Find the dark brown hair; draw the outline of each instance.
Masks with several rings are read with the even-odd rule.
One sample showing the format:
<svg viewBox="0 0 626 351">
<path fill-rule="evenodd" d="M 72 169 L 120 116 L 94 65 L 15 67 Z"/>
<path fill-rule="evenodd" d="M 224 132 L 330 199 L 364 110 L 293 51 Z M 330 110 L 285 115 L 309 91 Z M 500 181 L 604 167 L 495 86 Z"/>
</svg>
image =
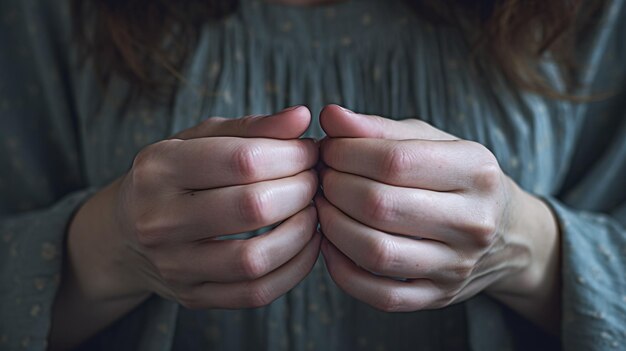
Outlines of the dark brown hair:
<svg viewBox="0 0 626 351">
<path fill-rule="evenodd" d="M 467 33 L 477 58 L 495 64 L 507 79 L 520 88 L 555 98 L 576 98 L 571 94 L 575 86 L 576 65 L 574 55 L 578 34 L 582 28 L 587 28 L 601 6 L 601 0 L 585 2 L 594 6 L 581 12 L 582 0 L 407 0 L 428 19 L 441 25 L 453 25 L 461 27 Z M 180 81 L 179 69 L 196 42 L 199 29 L 205 22 L 222 19 L 236 8 L 236 0 L 71 0 L 75 30 L 79 44 L 85 57 L 93 58 L 98 74 L 105 81 L 115 74 L 128 80 L 137 91 L 153 93 Z M 548 53 L 561 69 L 566 80 L 568 91 L 556 91 L 544 78 L 538 69 L 539 60 Z"/>
<path fill-rule="evenodd" d="M 70 0 L 75 38 L 79 46 L 79 52 L 82 59 L 93 59 L 97 75 L 105 85 L 115 74 L 130 82 L 134 92 L 148 93 L 152 95 L 165 91 L 180 80 L 180 68 L 196 42 L 200 28 L 206 22 L 222 19 L 236 9 L 236 1 L 229 0 Z"/>
</svg>

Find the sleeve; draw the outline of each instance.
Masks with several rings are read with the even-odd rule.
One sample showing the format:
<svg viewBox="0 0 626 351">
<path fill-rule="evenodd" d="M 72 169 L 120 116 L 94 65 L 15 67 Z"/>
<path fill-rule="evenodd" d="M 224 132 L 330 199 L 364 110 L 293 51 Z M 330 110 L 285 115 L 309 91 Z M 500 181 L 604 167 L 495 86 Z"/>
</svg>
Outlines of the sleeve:
<svg viewBox="0 0 626 351">
<path fill-rule="evenodd" d="M 73 81 L 79 80 L 73 59 L 69 25 L 70 19 L 67 1 L 13 0 L 0 0 L 0 350 L 45 350 L 51 322 L 51 310 L 61 278 L 67 227 L 74 213 L 97 189 L 89 184 L 83 164 L 83 148 L 79 134 L 82 126 L 77 116 Z M 169 350 L 175 328 L 176 304 L 154 296 L 87 344 L 104 349 L 128 349 L 132 343 L 132 350 Z"/>
<path fill-rule="evenodd" d="M 0 221 L 0 231 L 2 238 L 0 245 L 0 303 L 2 314 L 0 321 L 0 349 L 23 349 L 38 350 L 45 349 L 47 334 L 50 327 L 51 308 L 59 282 L 62 263 L 64 233 L 68 222 L 74 211 L 89 194 L 89 190 L 73 192 L 48 208 L 2 217 Z"/>
<path fill-rule="evenodd" d="M 591 102 L 576 105 L 571 121 L 578 130 L 572 158 L 568 162 L 565 178 L 553 194 L 539 194 L 551 207 L 560 227 L 561 247 L 561 297 L 562 311 L 560 338 L 555 339 L 499 303 L 481 293 L 467 302 L 470 343 L 473 350 L 500 350 L 505 349 L 528 350 L 543 349 L 586 350 L 626 350 L 626 65 L 626 7 L 623 0 L 606 1 L 606 9 L 596 28 L 584 40 L 579 61 L 584 63 L 581 78 L 584 95 L 591 97 Z"/>
<path fill-rule="evenodd" d="M 588 82 L 593 93 L 607 94 L 611 97 L 578 106 L 582 122 L 576 148 L 568 176 L 558 195 L 544 198 L 551 206 L 559 222 L 561 231 L 562 313 L 561 340 L 565 350 L 608 350 L 626 349 L 626 263 L 626 66 L 626 44 L 624 36 L 626 32 L 626 10 L 621 1 L 615 1 L 608 9 L 607 23 L 615 25 L 603 27 L 604 35 L 597 36 L 596 44 L 601 43 L 601 51 L 591 52 L 587 66 L 596 68 Z"/>
<path fill-rule="evenodd" d="M 562 344 L 566 350 L 592 350 L 621 349 L 626 347 L 626 277 L 626 230 L 623 223 L 626 217 L 617 218 L 604 214 L 575 210 L 554 199 L 549 199 L 561 225 L 562 243 Z"/>
<path fill-rule="evenodd" d="M 73 133 L 74 127 L 59 75 L 62 67 L 58 56 L 52 54 L 53 43 L 45 40 L 54 33 L 40 33 L 45 30 L 42 12 L 34 10 L 29 2 L 0 1 L 0 119 L 0 344 L 0 349 L 15 350 L 19 349 L 44 350 L 50 323 L 51 308 L 60 279 L 65 229 L 73 213 L 91 192 L 83 188 L 78 161 L 77 147 Z"/>
<path fill-rule="evenodd" d="M 626 263 L 626 106 L 626 81 L 622 91 L 609 100 L 591 107 L 587 112 L 587 121 L 582 133 L 578 153 L 571 168 L 580 169 L 569 178 L 568 185 L 558 197 L 545 197 L 555 213 L 561 228 L 562 286 L 562 342 L 565 350 L 620 349 L 626 348 Z"/>
</svg>

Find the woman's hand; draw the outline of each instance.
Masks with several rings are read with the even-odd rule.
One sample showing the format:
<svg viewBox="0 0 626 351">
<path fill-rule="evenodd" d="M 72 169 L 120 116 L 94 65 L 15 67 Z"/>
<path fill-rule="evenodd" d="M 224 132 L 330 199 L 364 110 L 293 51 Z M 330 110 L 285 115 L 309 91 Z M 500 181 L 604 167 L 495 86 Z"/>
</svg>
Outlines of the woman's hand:
<svg viewBox="0 0 626 351">
<path fill-rule="evenodd" d="M 170 139 L 146 147 L 136 157 L 131 170 L 126 175 L 92 198 L 81 208 L 71 224 L 68 236 L 68 270 L 57 303 L 57 318 L 70 318 L 77 300 L 85 301 L 91 311 L 105 301 L 121 301 L 105 312 L 120 315 L 153 292 L 191 308 L 242 308 L 263 306 L 287 292 L 302 280 L 312 268 L 318 256 L 321 236 L 316 234 L 317 214 L 312 202 L 318 186 L 316 173 L 311 169 L 318 160 L 318 147 L 312 140 L 297 139 L 310 124 L 310 112 L 303 106 L 266 117 L 249 117 L 237 120 L 213 118 Z M 228 235 L 254 230 L 280 222 L 278 226 L 266 234 L 246 240 L 217 240 Z M 63 322 L 58 320 L 52 334 L 64 339 L 71 338 L 85 325 L 62 329 Z M 82 330 L 82 336 L 95 332 Z M 60 341 L 57 345 L 68 345 L 72 343 Z"/>
<path fill-rule="evenodd" d="M 179 137 L 192 136 L 185 139 L 170 139 L 147 147 L 138 154 L 131 170 L 121 182 L 115 216 L 121 241 L 125 243 L 139 287 L 178 301 L 187 308 L 240 308 L 266 305 L 295 286 L 311 269 L 318 252 L 319 236 L 315 236 L 316 226 L 316 210 L 310 205 L 317 188 L 317 177 L 312 168 L 317 161 L 317 147 L 312 140 L 296 139 L 306 128 L 310 117 L 307 109 L 302 107 L 262 121 L 257 118 L 250 123 L 264 123 L 278 129 L 285 126 L 281 119 L 298 119 L 307 121 L 283 136 L 291 140 L 261 138 L 222 137 L 218 135 L 236 135 L 223 132 L 224 124 L 247 122 L 242 120 L 236 122 L 212 119 L 191 131 L 181 133 Z M 214 240 L 218 237 L 255 230 L 283 221 L 280 225 L 267 234 L 247 240 Z"/>
<path fill-rule="evenodd" d="M 325 237 L 322 249 L 331 276 L 344 291 L 384 311 L 411 311 L 439 308 L 467 299 L 485 290 L 536 322 L 548 327 L 554 324 L 543 315 L 554 311 L 553 298 L 557 290 L 558 234 L 551 212 L 542 202 L 519 189 L 501 170 L 493 154 L 480 144 L 458 139 L 418 120 L 393 121 L 379 117 L 359 115 L 335 106 L 328 106 L 319 118 L 329 137 L 321 145 L 321 158 L 326 167 L 320 176 L 324 196 L 318 196 L 316 200 L 322 231 Z"/>
</svg>

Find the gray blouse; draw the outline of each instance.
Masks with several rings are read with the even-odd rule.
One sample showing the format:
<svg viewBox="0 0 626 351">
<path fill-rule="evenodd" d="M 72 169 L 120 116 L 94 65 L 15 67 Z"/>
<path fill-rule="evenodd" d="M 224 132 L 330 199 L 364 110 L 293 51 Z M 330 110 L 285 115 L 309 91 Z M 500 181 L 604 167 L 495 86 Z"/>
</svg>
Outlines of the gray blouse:
<svg viewBox="0 0 626 351">
<path fill-rule="evenodd" d="M 192 311 L 155 296 L 85 344 L 82 349 L 149 350 L 399 350 L 459 349 L 498 350 L 555 346 L 559 341 L 566 350 L 626 349 L 626 139 L 626 11 L 621 0 L 609 0 L 599 25 L 587 34 L 581 52 L 583 91 L 610 92 L 612 97 L 599 102 L 579 104 L 542 97 L 515 89 L 489 67 L 473 69 L 468 59 L 470 49 L 457 30 L 429 25 L 402 1 L 356 0 L 316 8 L 297 8 L 249 0 L 242 0 L 238 11 L 223 22 L 207 25 L 183 72 L 186 78 L 171 101 L 156 103 L 145 100 L 130 100 L 127 83 L 116 79 L 105 90 L 97 83 L 91 65 L 78 65 L 66 2 L 35 0 L 0 0 L 0 350 L 44 350 L 50 325 L 51 307 L 60 278 L 66 228 L 74 212 L 91 194 L 128 170 L 134 156 L 141 148 L 211 116 L 234 117 L 270 113 L 295 104 L 308 104 L 315 117 L 325 104 L 337 103 L 358 111 L 398 119 L 419 117 L 454 135 L 483 143 L 496 155 L 503 170 L 528 191 L 547 200 L 557 215 L 562 231 L 562 322 L 560 340 L 553 340 L 503 306 L 483 294 L 441 310 L 394 314 L 379 312 L 347 296 L 334 285 L 320 259 L 306 280 L 269 306 L 260 309 Z M 556 68 L 547 60 L 540 68 L 557 89 L 562 85 Z M 316 118 L 305 136 L 320 137 L 324 135 Z"/>
</svg>

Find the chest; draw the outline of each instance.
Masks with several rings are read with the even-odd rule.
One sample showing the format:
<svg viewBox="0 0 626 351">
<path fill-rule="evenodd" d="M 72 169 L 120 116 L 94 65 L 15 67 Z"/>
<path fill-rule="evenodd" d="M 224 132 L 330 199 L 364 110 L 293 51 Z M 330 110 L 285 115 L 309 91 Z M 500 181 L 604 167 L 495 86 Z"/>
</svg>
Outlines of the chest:
<svg viewBox="0 0 626 351">
<path fill-rule="evenodd" d="M 394 119 L 420 118 L 458 137 L 477 141 L 488 147 L 497 157 L 503 170 L 525 188 L 539 194 L 547 194 L 554 190 L 563 175 L 576 131 L 571 105 L 521 93 L 498 79 L 485 80 L 486 73 L 474 68 L 467 59 L 468 51 L 460 38 L 451 33 L 434 33 L 433 29 L 415 30 L 403 37 L 385 40 L 384 36 L 372 38 L 371 42 L 358 43 L 348 40 L 326 47 L 304 42 L 278 42 L 254 36 L 231 24 L 205 33 L 184 72 L 185 78 L 168 106 L 144 101 L 129 103 L 124 99 L 124 85 L 111 86 L 96 113 L 87 113 L 91 107 L 84 105 L 82 138 L 85 146 L 84 162 L 91 184 L 103 184 L 122 174 L 129 168 L 135 154 L 144 146 L 193 125 L 210 116 L 239 117 L 251 114 L 268 114 L 291 105 L 302 104 L 311 108 L 314 120 L 304 136 L 318 138 L 323 136 L 317 117 L 323 105 L 335 103 L 363 113 L 374 114 Z"/>
</svg>

